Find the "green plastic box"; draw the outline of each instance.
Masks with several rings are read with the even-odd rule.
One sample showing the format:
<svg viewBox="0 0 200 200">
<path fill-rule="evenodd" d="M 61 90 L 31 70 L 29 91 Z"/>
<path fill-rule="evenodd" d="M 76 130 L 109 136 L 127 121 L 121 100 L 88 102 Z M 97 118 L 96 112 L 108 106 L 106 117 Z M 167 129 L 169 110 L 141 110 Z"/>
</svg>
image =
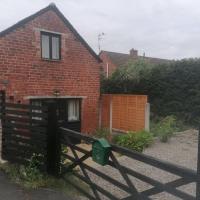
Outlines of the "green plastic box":
<svg viewBox="0 0 200 200">
<path fill-rule="evenodd" d="M 103 166 L 108 164 L 111 148 L 111 147 L 107 140 L 103 138 L 102 138 L 100 139 L 99 139 L 92 144 L 92 157 L 93 161 Z"/>
</svg>

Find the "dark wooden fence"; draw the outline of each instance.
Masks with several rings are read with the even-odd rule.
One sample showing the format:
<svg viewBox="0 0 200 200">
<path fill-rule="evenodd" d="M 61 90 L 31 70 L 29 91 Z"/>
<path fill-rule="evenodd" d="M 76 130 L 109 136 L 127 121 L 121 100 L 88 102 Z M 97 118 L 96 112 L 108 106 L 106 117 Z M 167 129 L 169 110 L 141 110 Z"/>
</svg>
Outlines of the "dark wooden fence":
<svg viewBox="0 0 200 200">
<path fill-rule="evenodd" d="M 91 193 L 82 189 L 77 185 L 71 182 L 72 185 L 83 193 L 89 199 L 95 200 L 96 199 L 104 199 L 104 197 L 114 200 L 121 199 L 127 200 L 140 199 L 154 199 L 150 196 L 155 195 L 164 192 L 173 195 L 179 199 L 190 200 L 200 199 L 199 193 L 200 191 L 199 185 L 200 181 L 199 174 L 199 166 L 197 171 L 196 171 L 182 167 L 154 158 L 150 156 L 133 151 L 114 145 L 112 145 L 112 151 L 110 155 L 110 159 L 108 165 L 114 170 L 118 170 L 118 178 L 113 178 L 111 174 L 105 174 L 103 168 L 96 168 L 84 162 L 88 159 L 92 157 L 92 149 L 89 150 L 73 144 L 71 141 L 72 138 L 80 139 L 85 142 L 91 144 L 96 140 L 93 138 L 71 130 L 61 128 L 61 143 L 66 146 L 70 148 L 71 153 L 62 153 L 62 157 L 63 156 L 71 161 L 71 165 L 62 165 L 62 173 L 64 174 L 78 166 L 79 166 L 82 172 L 73 174 L 82 181 L 88 184 L 91 188 Z M 177 176 L 178 177 L 174 180 L 162 182 L 156 179 L 154 179 L 141 173 L 126 165 L 126 163 L 120 163 L 115 155 L 116 153 L 124 155 L 130 159 L 142 162 L 144 165 L 148 165 L 151 171 L 153 166 L 158 169 Z M 192 195 L 184 190 L 179 190 L 179 187 L 186 185 L 194 182 L 197 186 L 197 193 Z M 148 184 L 150 187 L 142 191 L 140 191 L 136 188 L 134 183 L 138 182 L 136 181 L 141 181 Z M 115 194 L 110 191 L 111 186 L 117 187 L 120 191 L 126 192 L 125 196 L 121 198 Z M 99 179 L 106 181 L 108 187 L 104 187 L 98 184 Z M 97 177 L 95 182 L 91 177 L 91 174 Z M 131 178 L 132 176 L 138 180 L 133 182 Z M 119 181 L 121 176 L 124 180 Z M 82 156 L 79 156 L 81 152 Z"/>
<path fill-rule="evenodd" d="M 4 107 L 5 99 L 5 91 L 0 90 L 0 119 L 1 119 Z"/>
<path fill-rule="evenodd" d="M 0 96 L 0 103 L 1 101 L 0 107 L 1 111 L 2 131 L 2 158 L 8 161 L 13 163 L 26 164 L 30 161 L 31 157 L 35 154 L 39 158 L 41 162 L 41 167 L 45 168 L 46 164 L 46 158 L 47 150 L 46 152 L 47 144 L 47 108 L 39 106 L 36 106 L 21 104 L 5 103 L 5 93 L 1 91 Z"/>
</svg>

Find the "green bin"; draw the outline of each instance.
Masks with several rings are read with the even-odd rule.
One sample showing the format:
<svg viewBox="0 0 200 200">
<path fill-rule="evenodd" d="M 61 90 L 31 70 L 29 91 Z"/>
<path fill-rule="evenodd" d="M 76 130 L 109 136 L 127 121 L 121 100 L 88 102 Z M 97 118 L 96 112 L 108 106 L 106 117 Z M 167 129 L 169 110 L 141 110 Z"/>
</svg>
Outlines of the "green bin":
<svg viewBox="0 0 200 200">
<path fill-rule="evenodd" d="M 111 147 L 107 140 L 103 138 L 102 138 L 100 139 L 99 139 L 93 143 L 92 148 L 92 157 L 93 161 L 103 166 L 107 164 L 108 164 L 111 148 Z"/>
</svg>

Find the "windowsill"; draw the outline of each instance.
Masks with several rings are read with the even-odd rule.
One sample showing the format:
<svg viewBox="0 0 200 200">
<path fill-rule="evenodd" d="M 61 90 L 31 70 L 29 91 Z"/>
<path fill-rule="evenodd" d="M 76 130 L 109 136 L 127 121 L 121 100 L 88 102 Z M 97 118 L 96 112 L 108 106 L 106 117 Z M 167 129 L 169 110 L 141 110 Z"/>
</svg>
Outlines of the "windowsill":
<svg viewBox="0 0 200 200">
<path fill-rule="evenodd" d="M 68 123 L 71 123 L 80 122 L 80 120 L 71 120 L 69 121 L 68 119 Z"/>
<path fill-rule="evenodd" d="M 57 60 L 53 59 L 48 59 L 42 58 L 41 57 L 42 61 L 55 62 L 61 62 L 62 60 L 61 59 Z"/>
</svg>

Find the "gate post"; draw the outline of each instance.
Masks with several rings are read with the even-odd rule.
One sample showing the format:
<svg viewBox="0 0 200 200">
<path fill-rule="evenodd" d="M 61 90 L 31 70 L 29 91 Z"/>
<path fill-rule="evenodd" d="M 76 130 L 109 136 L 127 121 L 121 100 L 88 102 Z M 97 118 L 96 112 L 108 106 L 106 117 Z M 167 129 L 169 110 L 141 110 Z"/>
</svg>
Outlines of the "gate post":
<svg viewBox="0 0 200 200">
<path fill-rule="evenodd" d="M 198 149 L 197 164 L 197 177 L 196 192 L 196 200 L 200 200 L 200 128 L 199 126 L 198 139 Z"/>
<path fill-rule="evenodd" d="M 4 138 L 3 133 L 4 117 L 5 111 L 6 95 L 5 91 L 1 90 L 3 91 L 0 91 L 0 160 L 2 163 L 3 155 L 2 156 L 3 149 L 3 144 Z"/>
<path fill-rule="evenodd" d="M 47 136 L 47 172 L 51 175 L 58 176 L 60 172 L 60 164 L 61 150 L 60 133 L 58 125 L 57 107 L 56 103 L 52 102 L 53 103 L 48 103 L 48 117 Z"/>
<path fill-rule="evenodd" d="M 5 100 L 6 96 L 5 91 L 1 90 L 0 91 L 0 119 L 2 119 L 2 116 L 4 112 L 5 104 Z"/>
</svg>

